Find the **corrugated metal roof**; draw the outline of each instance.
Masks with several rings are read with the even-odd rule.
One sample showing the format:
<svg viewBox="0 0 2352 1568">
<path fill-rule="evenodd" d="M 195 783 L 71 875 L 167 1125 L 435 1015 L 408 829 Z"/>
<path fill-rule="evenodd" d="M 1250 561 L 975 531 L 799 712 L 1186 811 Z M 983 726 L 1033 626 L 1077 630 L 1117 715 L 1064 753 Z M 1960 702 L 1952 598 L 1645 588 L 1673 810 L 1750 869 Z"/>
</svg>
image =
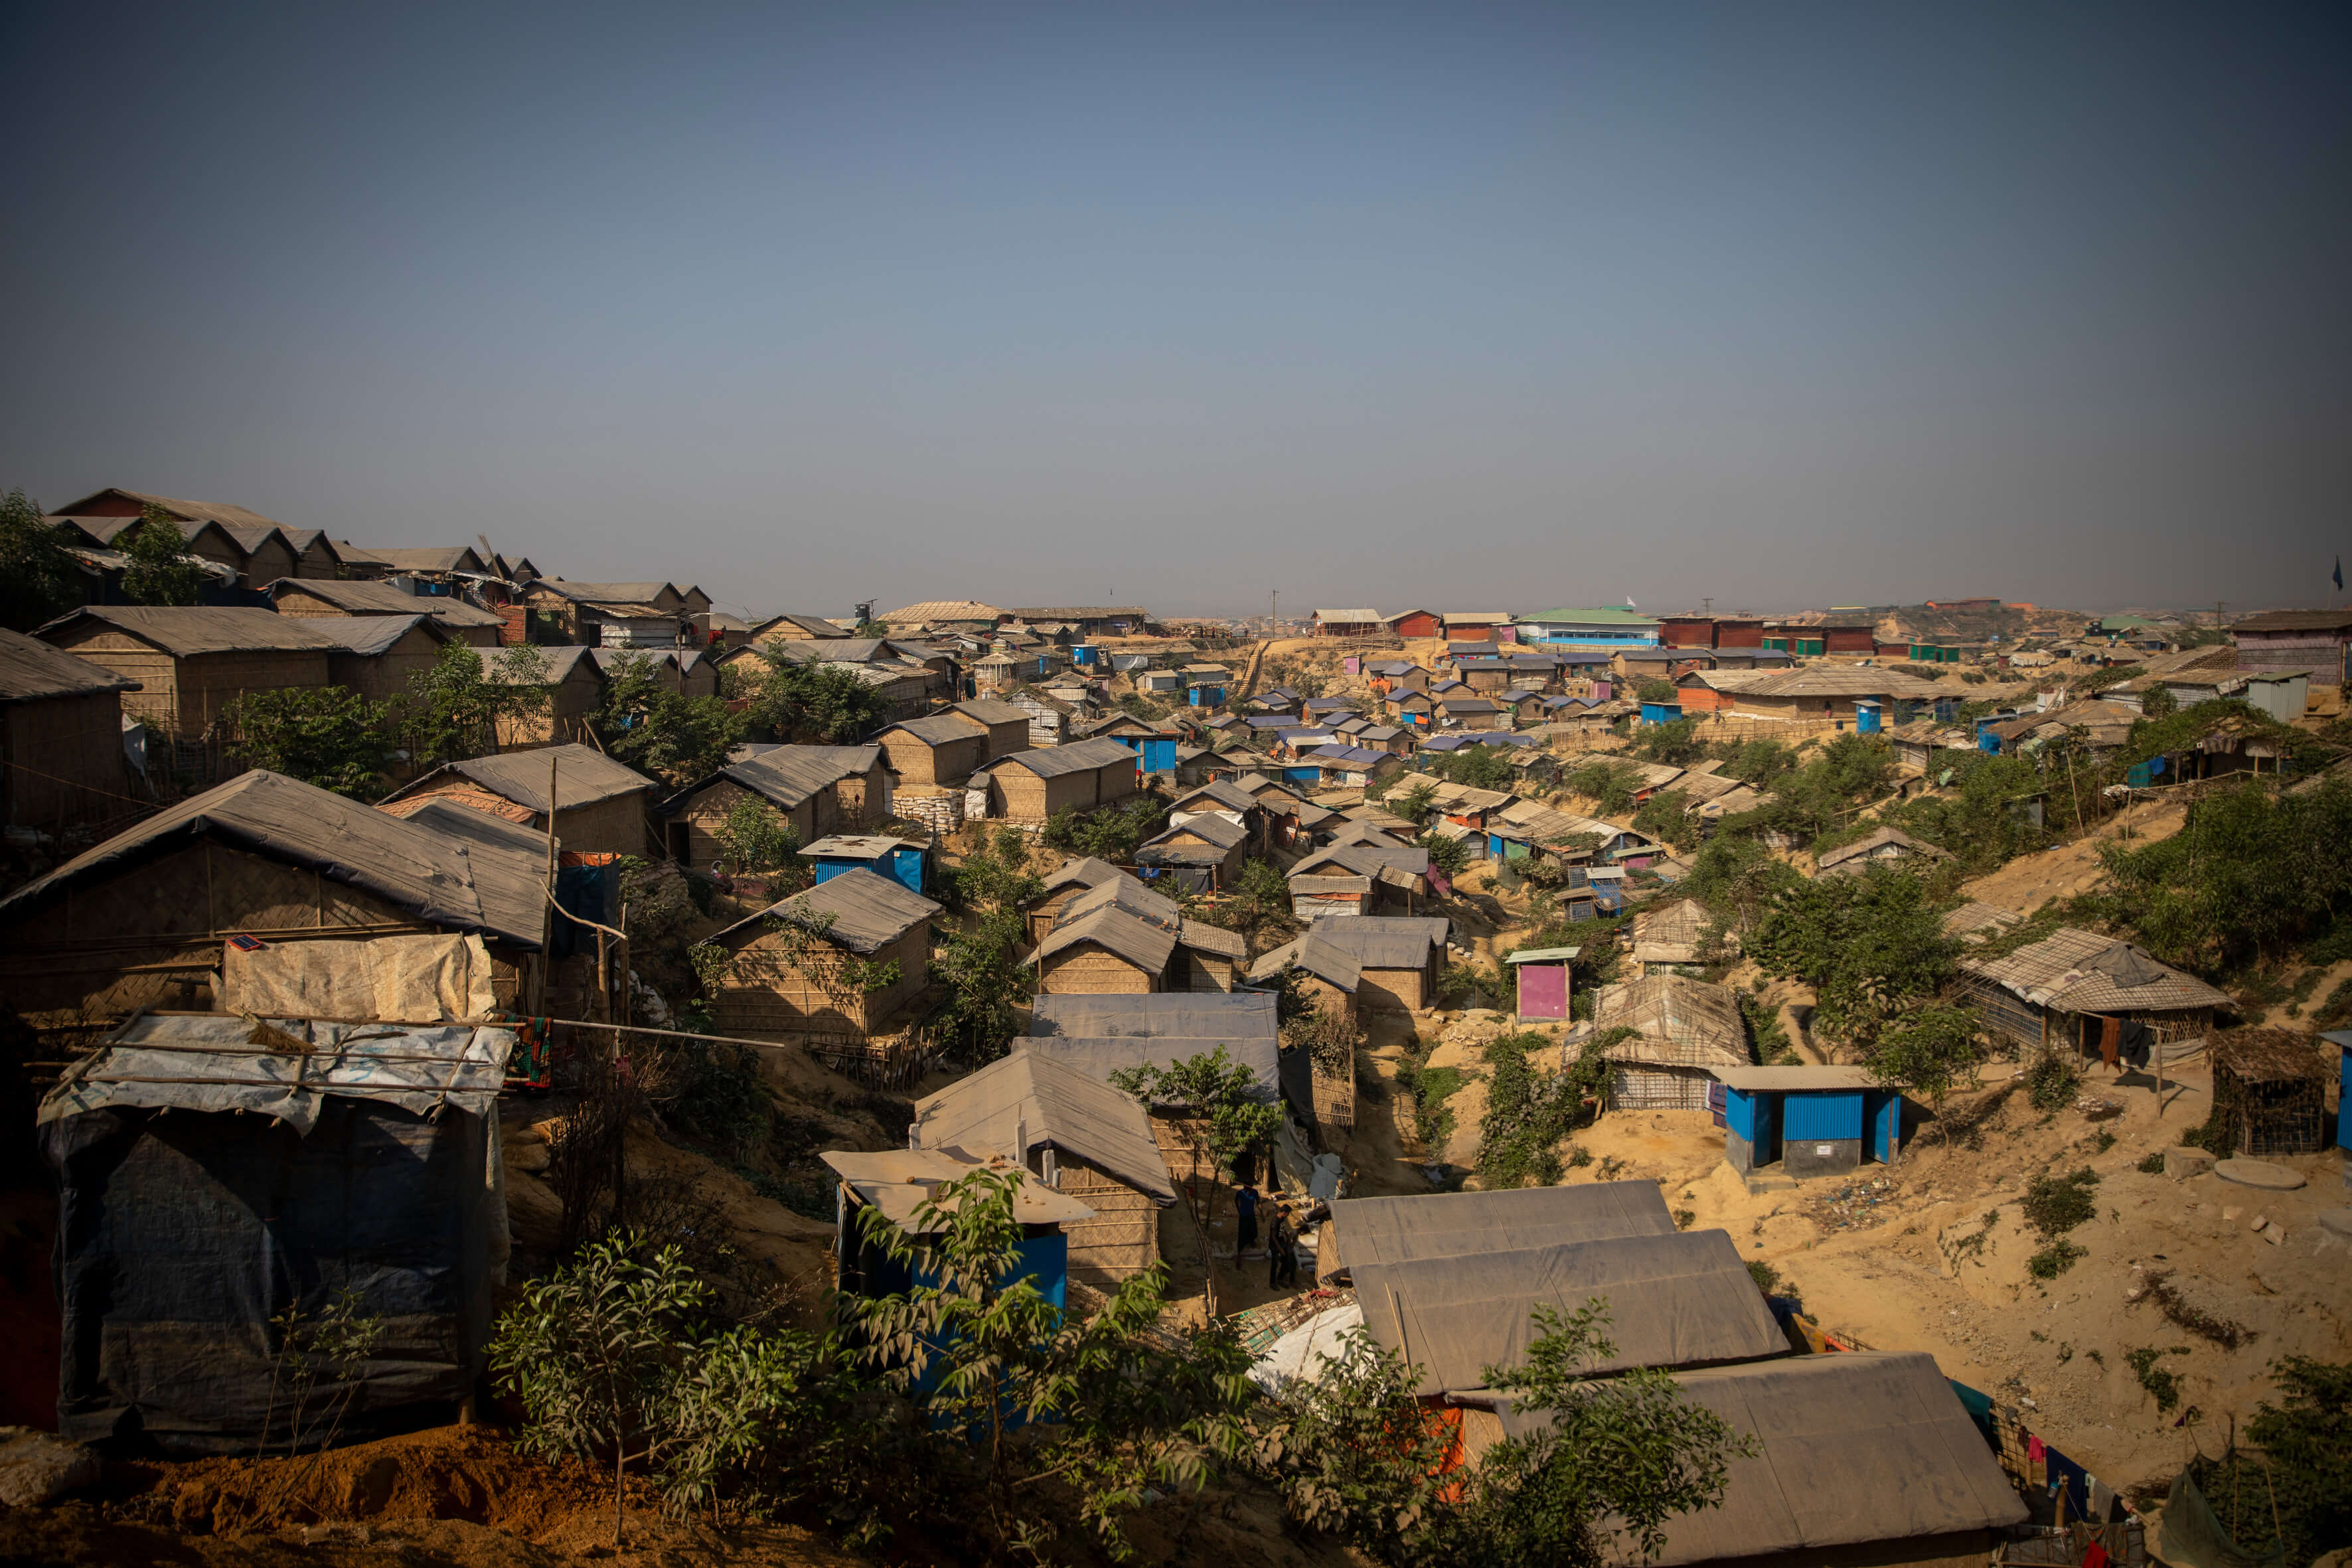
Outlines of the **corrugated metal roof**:
<svg viewBox="0 0 2352 1568">
<path fill-rule="evenodd" d="M 141 685 L 101 666 L 21 633 L 0 627 L 0 702 L 15 702 L 69 696 L 84 696 L 143 689 Z"/>
<path fill-rule="evenodd" d="M 2284 610 L 2263 612 L 2243 618 L 2231 628 L 2233 633 L 2243 632 L 2260 633 L 2305 630 L 2317 631 L 2352 631 L 2352 609 L 2332 610 Z"/>
<path fill-rule="evenodd" d="M 1005 613 L 994 606 L 972 601 L 927 601 L 906 606 L 875 617 L 881 624 L 921 624 L 944 622 L 987 621 L 992 623 Z"/>
<path fill-rule="evenodd" d="M 1865 1067 L 1795 1065 L 1784 1066 L 1725 1067 L 1710 1069 L 1712 1076 L 1729 1088 L 1744 1091 L 1839 1091 L 1883 1087 Z"/>
<path fill-rule="evenodd" d="M 908 889 L 902 884 L 862 868 L 854 868 L 723 929 L 711 940 L 724 942 L 732 937 L 753 939 L 763 931 L 770 916 L 810 925 L 825 921 L 824 938 L 859 955 L 868 955 L 898 940 L 917 925 L 942 910 L 942 906 Z"/>
<path fill-rule="evenodd" d="M 541 947 L 547 921 L 541 856 L 469 843 L 282 775 L 257 769 L 159 813 L 0 900 L 0 921 L 26 918 L 78 888 L 89 886 L 207 837 L 360 889 L 440 929 L 476 931 L 530 949 Z"/>
</svg>

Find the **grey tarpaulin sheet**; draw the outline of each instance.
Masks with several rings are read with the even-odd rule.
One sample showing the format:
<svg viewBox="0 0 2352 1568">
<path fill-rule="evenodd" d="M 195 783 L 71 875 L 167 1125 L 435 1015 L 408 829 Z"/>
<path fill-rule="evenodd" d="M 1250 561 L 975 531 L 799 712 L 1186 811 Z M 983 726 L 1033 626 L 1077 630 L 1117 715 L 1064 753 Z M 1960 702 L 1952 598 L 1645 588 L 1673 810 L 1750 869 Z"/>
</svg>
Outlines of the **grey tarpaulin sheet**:
<svg viewBox="0 0 2352 1568">
<path fill-rule="evenodd" d="M 1759 1443 L 1755 1456 L 1732 1460 L 1721 1507 L 1691 1511 L 1669 1521 L 1657 1568 L 1877 1542 L 1890 1542 L 2023 1523 L 2028 1513 L 1974 1423 L 1930 1356 L 1920 1353 L 1840 1352 L 1675 1373 L 1684 1395 Z M 1547 1418 L 1521 1415 L 1499 1408 L 1506 1434 L 1519 1436 Z"/>
<path fill-rule="evenodd" d="M 1392 1262 L 1629 1237 L 1675 1234 L 1676 1227 L 1655 1182 L 1623 1181 L 1538 1188 L 1345 1199 L 1331 1205 L 1331 1226 L 1338 1250 L 1318 1262 L 1324 1278 L 1360 1263 Z"/>
<path fill-rule="evenodd" d="M 1594 1373 L 1751 1360 L 1786 1354 L 1789 1345 L 1726 1231 L 1708 1230 L 1388 1263 L 1351 1260 L 1352 1278 L 1368 1328 L 1384 1347 L 1400 1352 L 1419 1369 L 1414 1393 L 1424 1395 L 1486 1386 L 1486 1370 L 1523 1364 L 1535 1332 L 1530 1310 L 1542 1303 L 1568 1316 L 1596 1298 L 1605 1302 L 1611 1318 L 1602 1331 L 1616 1352 L 1591 1366 Z"/>
</svg>

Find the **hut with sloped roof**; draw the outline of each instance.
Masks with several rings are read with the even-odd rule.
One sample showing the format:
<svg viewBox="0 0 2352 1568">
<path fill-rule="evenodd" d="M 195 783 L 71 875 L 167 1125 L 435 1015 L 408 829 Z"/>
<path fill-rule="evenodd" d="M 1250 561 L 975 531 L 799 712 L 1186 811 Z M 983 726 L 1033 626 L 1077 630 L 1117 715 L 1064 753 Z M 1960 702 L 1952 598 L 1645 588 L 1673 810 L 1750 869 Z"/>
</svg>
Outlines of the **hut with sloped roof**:
<svg viewBox="0 0 2352 1568">
<path fill-rule="evenodd" d="M 1592 1024 L 1597 1032 L 1629 1026 L 1637 1033 L 1605 1048 L 1611 1065 L 1608 1102 L 1611 1109 L 1707 1109 L 1713 1068 L 1753 1067 L 1754 1057 L 1736 996 L 1729 989 L 1672 972 L 1600 988 L 1594 994 Z"/>
<path fill-rule="evenodd" d="M 729 954 L 726 969 L 711 997 L 715 1026 L 724 1032 L 754 1036 L 803 1033 L 871 1036 L 927 986 L 931 919 L 943 906 L 868 869 L 857 868 L 841 873 L 723 929 L 709 939 Z"/>
<path fill-rule="evenodd" d="M 20 633 L 0 629 L 0 824 L 58 836 L 69 827 L 114 818 L 142 809 L 129 791 L 121 721 L 123 694 L 139 690 L 137 680 Z"/>
<path fill-rule="evenodd" d="M 1137 864 L 1163 881 L 1194 893 L 1218 892 L 1231 887 L 1240 874 L 1250 840 L 1249 830 L 1219 814 L 1206 813 L 1171 826 L 1144 843 L 1136 853 Z"/>
<path fill-rule="evenodd" d="M 482 649 L 499 647 L 505 617 L 453 595 L 409 594 L 385 582 L 287 578 L 270 583 L 268 588 L 278 614 L 294 617 L 430 616 L 456 641 Z"/>
<path fill-rule="evenodd" d="M 2208 1038 L 2208 1056 L 2212 1069 L 2213 1122 L 2227 1133 L 2231 1148 L 2238 1154 L 2268 1157 L 2315 1153 L 2327 1147 L 2329 1128 L 2324 1100 L 2331 1074 L 2316 1037 L 2284 1028 L 2246 1027 L 2216 1032 Z"/>
<path fill-rule="evenodd" d="M 367 616 L 313 617 L 305 624 L 334 639 L 341 647 L 329 656 L 331 684 L 352 690 L 371 701 L 386 701 L 409 696 L 411 678 L 433 668 L 450 637 L 433 617 L 420 614 L 404 616 Z"/>
<path fill-rule="evenodd" d="M 1135 881 L 1130 873 L 1098 858 L 1086 857 L 1067 860 L 1058 870 L 1044 879 L 1043 893 L 1023 907 L 1028 942 L 1034 945 L 1042 941 L 1056 923 L 1064 909 L 1081 893 L 1109 881 L 1124 879 Z"/>
<path fill-rule="evenodd" d="M 1006 1156 L 1045 1184 L 1087 1205 L 1093 1217 L 1066 1225 L 1070 1277 L 1105 1292 L 1153 1268 L 1160 1262 L 1159 1216 L 1178 1196 L 1145 1109 L 1132 1098 L 1074 1066 L 1016 1042 L 1011 1054 L 916 1103 L 916 1139 L 922 1148 Z"/>
<path fill-rule="evenodd" d="M 971 793 L 985 795 L 985 810 L 975 815 L 1040 826 L 1063 810 L 1083 813 L 1124 801 L 1138 792 L 1136 752 L 1116 740 L 1105 737 L 1009 755 L 991 763 L 969 782 Z"/>
<path fill-rule="evenodd" d="M 864 832 L 879 825 L 891 811 L 889 775 L 880 746 L 760 745 L 739 746 L 719 772 L 680 789 L 656 805 L 668 853 L 683 866 L 706 870 L 724 854 L 719 835 L 731 812 L 745 799 L 759 799 L 785 817 L 804 845 L 836 834 Z"/>
<path fill-rule="evenodd" d="M 901 785 L 923 787 L 961 786 L 989 760 L 989 732 L 949 712 L 898 721 L 877 732 L 872 739 L 881 746 L 888 765 Z"/>
<path fill-rule="evenodd" d="M 478 936 L 486 945 L 498 1005 L 535 1012 L 547 930 L 543 853 L 446 835 L 277 773 L 257 769 L 151 816 L 0 900 L 0 990 L 27 1016 L 103 1017 L 143 1006 L 209 1008 L 231 938 L 266 943 L 367 942 L 382 937 L 440 933 Z"/>
<path fill-rule="evenodd" d="M 39 639 L 140 684 L 138 692 L 125 696 L 124 710 L 176 741 L 195 743 L 214 737 L 215 724 L 236 700 L 248 692 L 322 687 L 331 683 L 330 658 L 344 645 L 303 620 L 249 606 L 152 606 L 91 605 L 41 626 Z"/>
<path fill-rule="evenodd" d="M 608 690 L 604 668 L 594 656 L 600 650 L 578 645 L 532 646 L 486 652 L 482 658 L 484 679 L 488 684 L 541 689 L 544 700 L 534 711 L 501 716 L 498 721 L 498 744 L 510 750 L 587 741 Z"/>
<path fill-rule="evenodd" d="M 646 855 L 651 843 L 647 814 L 655 782 L 593 747 L 571 744 L 446 763 L 393 793 L 382 805 L 395 815 L 409 816 L 428 799 L 444 799 L 503 818 L 537 832 L 547 831 L 551 782 L 554 790 L 554 831 L 563 849 L 572 853 Z"/>
<path fill-rule="evenodd" d="M 1371 1011 L 1416 1011 L 1430 1005 L 1436 994 L 1437 975 L 1451 924 L 1443 917 L 1363 916 L 1317 921 L 1308 931 L 1355 961 L 1359 967 L 1359 1005 Z"/>
<path fill-rule="evenodd" d="M 1071 899 L 1032 955 L 1042 992 L 1143 993 L 1164 991 L 1231 991 L 1237 978 L 1247 943 L 1240 935 L 1184 917 L 1175 903 L 1148 889 L 1131 878 L 1121 877 L 1089 889 Z"/>
<path fill-rule="evenodd" d="M 2048 937 L 1992 958 L 1960 956 L 1957 989 L 1990 1028 L 2029 1050 L 2058 1047 L 2081 1055 L 2115 1055 L 2119 1061 L 2143 1062 L 2158 1045 L 2206 1035 L 2217 1013 L 2235 1006 L 2228 994 L 2154 959 L 2130 942 L 2063 926 Z"/>
</svg>

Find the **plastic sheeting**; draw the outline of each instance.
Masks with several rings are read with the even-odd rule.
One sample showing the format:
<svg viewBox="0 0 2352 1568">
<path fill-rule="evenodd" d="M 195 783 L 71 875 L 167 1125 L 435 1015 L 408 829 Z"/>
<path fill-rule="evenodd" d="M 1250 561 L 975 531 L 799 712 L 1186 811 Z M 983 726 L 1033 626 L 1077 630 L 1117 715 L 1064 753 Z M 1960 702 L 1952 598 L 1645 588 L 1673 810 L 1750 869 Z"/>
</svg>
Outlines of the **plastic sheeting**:
<svg viewBox="0 0 2352 1568">
<path fill-rule="evenodd" d="M 331 1364 L 310 1396 L 300 1443 L 318 1444 L 348 1394 L 339 1441 L 360 1440 L 448 1420 L 478 1375 L 507 1237 L 494 1120 L 459 1113 L 432 1119 L 380 1100 L 336 1096 L 324 1102 L 306 1131 L 274 1118 L 113 1106 L 49 1121 L 42 1132 L 61 1188 L 57 1275 L 64 1322 L 58 1428 L 64 1436 L 127 1451 L 193 1456 L 251 1450 L 269 1418 L 273 1442 L 287 1441 L 289 1415 L 282 1385 L 274 1418 L 267 1416 L 280 1341 L 271 1320 L 293 1307 L 313 1315 L 347 1289 L 383 1324 L 382 1343 L 348 1378 Z"/>
<path fill-rule="evenodd" d="M 1269 1396 L 1278 1395 L 1285 1384 L 1301 1378 L 1318 1382 L 1327 1364 L 1344 1364 L 1350 1353 L 1360 1353 L 1361 1340 L 1348 1337 L 1362 1333 L 1365 1318 L 1360 1302 L 1351 1300 L 1323 1311 L 1286 1333 L 1253 1363 L 1246 1376 Z"/>
<path fill-rule="evenodd" d="M 221 1003 L 228 1013 L 265 1016 L 426 1021 L 480 1017 L 497 1009 L 488 952 L 478 935 L 431 934 L 355 941 L 272 942 L 247 951 L 233 941 L 224 945 Z"/>
</svg>

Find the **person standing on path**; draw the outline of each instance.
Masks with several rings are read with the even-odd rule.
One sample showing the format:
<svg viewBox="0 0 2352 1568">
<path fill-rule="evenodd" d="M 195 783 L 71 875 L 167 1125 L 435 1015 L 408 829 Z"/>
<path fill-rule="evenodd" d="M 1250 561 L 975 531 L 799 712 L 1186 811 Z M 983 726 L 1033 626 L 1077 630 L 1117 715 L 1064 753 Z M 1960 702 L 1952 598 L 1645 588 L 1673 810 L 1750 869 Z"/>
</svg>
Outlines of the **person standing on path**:
<svg viewBox="0 0 2352 1568">
<path fill-rule="evenodd" d="M 1234 1202 L 1238 1221 L 1238 1236 L 1236 1250 L 1236 1260 L 1247 1254 L 1257 1240 L 1256 1212 L 1260 1197 L 1253 1185 L 1245 1182 L 1235 1190 Z"/>
<path fill-rule="evenodd" d="M 1296 1240 L 1286 1209 L 1277 1205 L 1268 1237 L 1269 1271 L 1268 1289 L 1296 1288 L 1297 1269 Z"/>
</svg>

